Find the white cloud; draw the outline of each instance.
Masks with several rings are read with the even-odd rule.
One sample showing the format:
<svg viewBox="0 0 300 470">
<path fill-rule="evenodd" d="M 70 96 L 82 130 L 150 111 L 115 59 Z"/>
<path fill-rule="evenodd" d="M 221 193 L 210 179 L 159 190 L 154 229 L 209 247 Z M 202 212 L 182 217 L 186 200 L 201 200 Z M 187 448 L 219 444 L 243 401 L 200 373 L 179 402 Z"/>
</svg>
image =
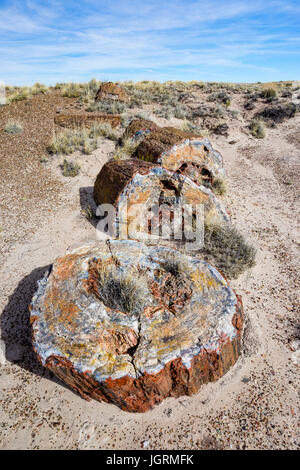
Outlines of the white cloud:
<svg viewBox="0 0 300 470">
<path fill-rule="evenodd" d="M 105 75 L 137 79 L 148 74 L 154 77 L 177 78 L 195 73 L 232 78 L 232 74 L 243 73 L 248 70 L 275 73 L 277 68 L 261 62 L 260 58 L 276 56 L 281 50 L 287 51 L 287 55 L 297 53 L 291 46 L 297 43 L 298 37 L 275 28 L 266 30 L 257 18 L 257 14 L 268 10 L 286 11 L 286 4 L 276 1 L 257 1 L 249 2 L 235 1 L 213 2 L 176 0 L 162 2 L 151 0 L 147 2 L 121 0 L 112 2 L 86 0 L 82 3 L 70 1 L 65 3 L 52 0 L 41 4 L 35 0 L 27 0 L 27 2 L 18 2 L 8 8 L 0 10 L 0 51 L 1 69 L 0 78 L 15 83 L 19 81 L 32 82 L 43 78 L 47 81 L 86 79 L 95 74 L 103 79 Z"/>
</svg>

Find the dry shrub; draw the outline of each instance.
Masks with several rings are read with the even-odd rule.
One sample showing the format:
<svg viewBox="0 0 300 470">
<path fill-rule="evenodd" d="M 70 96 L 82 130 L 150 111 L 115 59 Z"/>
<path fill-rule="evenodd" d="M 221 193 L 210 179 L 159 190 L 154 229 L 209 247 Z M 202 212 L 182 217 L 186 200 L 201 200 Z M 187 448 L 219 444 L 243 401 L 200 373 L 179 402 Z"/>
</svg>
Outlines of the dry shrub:
<svg viewBox="0 0 300 470">
<path fill-rule="evenodd" d="M 204 239 L 204 246 L 200 251 L 201 256 L 207 261 L 217 267 L 224 275 L 230 279 L 234 279 L 247 269 L 253 267 L 255 263 L 255 251 L 254 247 L 248 244 L 241 233 L 234 227 L 226 225 L 206 224 L 205 226 Z"/>
<path fill-rule="evenodd" d="M 97 269 L 93 269 L 93 275 L 96 287 L 95 294 L 103 303 L 106 307 L 124 312 L 138 315 L 142 313 L 145 304 L 149 295 L 149 290 L 147 284 L 146 279 L 138 270 L 133 268 L 124 270 L 122 267 L 114 264 L 106 265 L 97 263 Z"/>
<path fill-rule="evenodd" d="M 78 175 L 80 171 L 80 166 L 77 164 L 73 162 L 67 161 L 66 158 L 60 166 L 62 171 L 63 176 L 68 177 L 74 177 Z"/>
<path fill-rule="evenodd" d="M 263 122 L 258 120 L 254 120 L 250 123 L 249 127 L 251 134 L 255 137 L 261 139 L 265 137 L 266 133 L 266 131 L 265 126 Z"/>
</svg>

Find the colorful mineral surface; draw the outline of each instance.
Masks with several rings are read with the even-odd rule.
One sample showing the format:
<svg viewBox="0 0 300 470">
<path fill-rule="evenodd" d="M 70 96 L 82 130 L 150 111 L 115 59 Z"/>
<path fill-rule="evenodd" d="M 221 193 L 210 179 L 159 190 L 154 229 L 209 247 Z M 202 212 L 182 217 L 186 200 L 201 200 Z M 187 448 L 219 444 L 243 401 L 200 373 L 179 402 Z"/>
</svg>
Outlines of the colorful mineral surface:
<svg viewBox="0 0 300 470">
<path fill-rule="evenodd" d="M 87 244 L 70 252 L 55 261 L 51 269 L 41 281 L 30 306 L 34 348 L 41 363 L 86 399 L 90 398 L 115 404 L 124 410 L 134 412 L 145 412 L 168 396 L 192 395 L 204 383 L 218 379 L 234 364 L 239 355 L 243 317 L 241 301 L 218 271 L 205 262 L 164 247 L 148 246 L 136 241 L 112 240 L 108 243 Z"/>
</svg>

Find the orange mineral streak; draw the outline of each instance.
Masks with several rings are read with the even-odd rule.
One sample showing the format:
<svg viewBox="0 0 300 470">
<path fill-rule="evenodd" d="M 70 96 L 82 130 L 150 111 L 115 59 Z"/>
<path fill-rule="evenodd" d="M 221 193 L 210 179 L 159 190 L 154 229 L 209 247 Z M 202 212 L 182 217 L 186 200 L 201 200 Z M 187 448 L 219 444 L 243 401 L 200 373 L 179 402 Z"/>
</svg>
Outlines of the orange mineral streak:
<svg viewBox="0 0 300 470">
<path fill-rule="evenodd" d="M 190 143 L 186 145 L 176 146 L 172 149 L 164 153 L 161 157 L 161 164 L 166 168 L 175 171 L 177 170 L 181 161 L 186 163 L 188 162 L 192 162 L 196 163 L 200 165 L 202 164 L 205 157 L 207 156 L 208 152 L 203 145 L 199 151 L 199 147 L 196 148 Z"/>
<path fill-rule="evenodd" d="M 67 280 L 67 279 L 72 277 L 74 273 L 75 265 L 76 267 L 76 262 L 80 255 L 76 254 L 72 254 L 74 255 L 67 255 L 63 257 L 57 259 L 56 265 L 57 267 L 55 271 L 56 275 L 55 276 L 57 281 Z"/>
<path fill-rule="evenodd" d="M 54 286 L 48 290 L 47 295 L 44 302 L 45 310 L 45 318 L 47 322 L 49 329 L 55 334 L 56 324 L 62 323 L 66 329 L 67 329 L 71 332 L 75 332 L 81 318 L 78 315 L 80 311 L 79 307 L 74 304 L 64 297 L 61 290 L 58 287 Z"/>
<path fill-rule="evenodd" d="M 207 194 L 203 192 L 198 190 L 199 189 L 195 189 L 191 188 L 193 189 L 187 189 L 184 194 L 185 198 L 185 200 L 189 202 L 189 204 L 201 204 L 210 203 L 210 200 Z"/>
<path fill-rule="evenodd" d="M 116 379 L 109 378 L 101 383 L 97 382 L 86 373 L 79 373 L 74 368 L 72 363 L 62 357 L 52 356 L 47 359 L 47 367 L 82 396 L 87 400 L 94 399 L 106 402 L 113 402 L 125 411 L 134 412 L 145 412 L 151 409 L 167 397 L 178 397 L 184 395 L 191 396 L 199 390 L 200 386 L 208 382 L 217 380 L 228 371 L 231 366 L 236 362 L 240 353 L 240 330 L 236 337 L 230 342 L 228 338 L 220 342 L 220 347 L 218 351 L 208 351 L 204 349 L 192 359 L 190 368 L 186 367 L 180 358 L 169 361 L 161 371 L 156 374 L 150 374 L 146 372 L 138 378 L 126 376 Z M 238 296 L 237 317 L 241 327 L 243 320 L 241 300 Z"/>
</svg>

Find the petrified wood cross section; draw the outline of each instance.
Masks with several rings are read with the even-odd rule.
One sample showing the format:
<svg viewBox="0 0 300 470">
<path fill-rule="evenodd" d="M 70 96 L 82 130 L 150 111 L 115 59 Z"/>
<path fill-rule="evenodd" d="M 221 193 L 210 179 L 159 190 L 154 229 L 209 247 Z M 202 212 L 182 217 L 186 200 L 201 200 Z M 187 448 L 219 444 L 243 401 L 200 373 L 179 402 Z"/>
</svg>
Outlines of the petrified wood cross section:
<svg viewBox="0 0 300 470">
<path fill-rule="evenodd" d="M 218 271 L 205 262 L 164 247 L 148 246 L 135 241 L 117 240 L 106 243 L 88 244 L 70 252 L 55 261 L 50 272 L 39 282 L 39 286 L 30 306 L 34 348 L 41 363 L 86 399 L 93 398 L 97 400 L 115 404 L 124 410 L 134 412 L 146 412 L 165 398 L 194 394 L 202 384 L 218 379 L 234 364 L 239 355 L 243 317 L 241 301 Z"/>
<path fill-rule="evenodd" d="M 189 132 L 185 132 L 171 127 L 164 127 L 150 132 L 140 143 L 133 154 L 134 158 L 159 164 L 163 167 L 172 171 L 184 174 L 192 179 L 195 183 L 200 184 L 207 182 L 213 183 L 216 177 L 224 178 L 225 174 L 223 166 L 223 160 L 221 155 L 218 151 L 214 150 L 208 139 L 198 136 Z"/>
<path fill-rule="evenodd" d="M 162 216 L 164 221 L 174 218 L 174 209 L 177 205 L 202 209 L 205 221 L 212 223 L 229 223 L 229 217 L 223 205 L 214 195 L 211 190 L 203 186 L 199 186 L 186 176 L 166 169 L 157 164 L 133 159 L 131 160 L 117 161 L 111 160 L 104 165 L 97 177 L 94 187 L 94 198 L 97 205 L 112 204 L 118 211 L 118 219 L 123 225 L 127 224 L 127 232 L 123 230 L 123 234 L 132 239 L 141 240 L 143 233 L 148 234 L 150 229 L 146 212 L 155 206 L 163 207 L 163 214 L 151 219 L 151 232 L 158 235 Z M 139 209 L 141 204 L 145 209 Z"/>
</svg>

